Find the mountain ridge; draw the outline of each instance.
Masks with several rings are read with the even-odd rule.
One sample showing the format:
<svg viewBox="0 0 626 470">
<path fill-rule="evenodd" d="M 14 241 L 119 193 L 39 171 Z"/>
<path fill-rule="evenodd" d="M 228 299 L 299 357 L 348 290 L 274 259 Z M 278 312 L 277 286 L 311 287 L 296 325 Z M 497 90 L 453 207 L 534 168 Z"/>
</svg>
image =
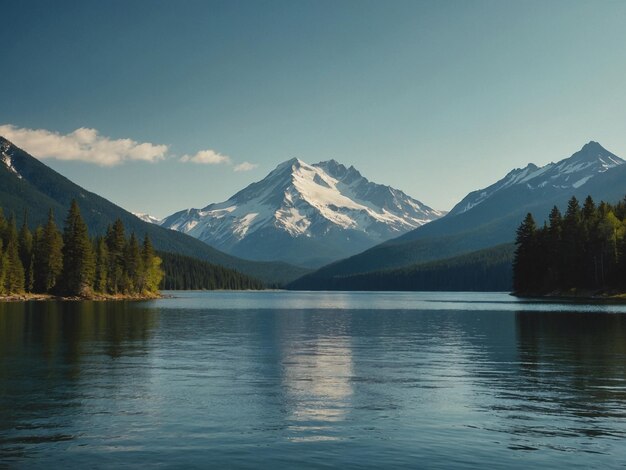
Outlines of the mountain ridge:
<svg viewBox="0 0 626 470">
<path fill-rule="evenodd" d="M 298 281 L 298 286 L 305 287 L 307 278 L 316 288 L 331 287 L 333 277 L 348 276 L 391 269 L 453 257 L 513 241 L 516 228 L 527 212 L 531 212 L 540 217 L 546 217 L 551 207 L 557 204 L 563 211 L 572 195 L 582 200 L 589 193 L 596 199 L 611 201 L 623 198 L 626 193 L 626 167 L 624 161 L 597 143 L 592 141 L 570 157 L 541 167 L 531 164 L 523 168 L 513 170 L 495 183 L 487 187 L 495 190 L 467 210 L 459 210 L 485 190 L 471 191 L 448 215 L 391 240 L 340 261 L 325 266 Z M 542 176 L 559 184 L 540 184 Z M 574 184 L 582 180 L 582 184 Z"/>
<path fill-rule="evenodd" d="M 333 159 L 310 165 L 296 157 L 281 163 L 264 178 L 249 185 L 224 202 L 211 204 L 199 209 L 185 209 L 163 219 L 162 226 L 184 232 L 228 253 L 252 259 L 273 259 L 310 266 L 319 265 L 362 250 L 436 219 L 444 214 L 392 187 L 371 182 L 353 166 L 347 167 Z"/>
</svg>

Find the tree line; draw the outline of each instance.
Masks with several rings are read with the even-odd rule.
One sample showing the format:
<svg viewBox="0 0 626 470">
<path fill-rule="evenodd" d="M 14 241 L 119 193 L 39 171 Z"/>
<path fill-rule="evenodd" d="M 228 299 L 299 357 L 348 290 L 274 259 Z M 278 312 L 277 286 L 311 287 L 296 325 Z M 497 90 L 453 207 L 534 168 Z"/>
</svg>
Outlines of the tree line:
<svg viewBox="0 0 626 470">
<path fill-rule="evenodd" d="M 575 289 L 604 290 L 626 290 L 626 198 L 617 204 L 613 205 L 605 202 L 596 205 L 589 195 L 582 206 L 574 196 L 569 201 L 564 216 L 556 206 L 552 209 L 546 222 L 539 228 L 529 212 L 517 230 L 513 269 L 514 292 L 525 294 L 538 294 Z"/>
<path fill-rule="evenodd" d="M 170 290 L 213 290 L 217 289 L 240 290 L 259 290 L 265 287 L 262 282 L 258 280 L 231 269 L 175 253 L 159 252 L 159 256 L 163 259 L 163 265 L 165 276 L 162 282 L 163 289 Z"/>
<path fill-rule="evenodd" d="M 514 248 L 511 243 L 448 258 L 397 268 L 329 278 L 318 278 L 311 276 L 296 280 L 287 286 L 288 289 L 381 291 L 510 291 L 512 284 L 512 271 L 511 266 Z"/>
<path fill-rule="evenodd" d="M 134 233 L 126 237 L 124 225 L 119 219 L 108 228 L 105 236 L 90 238 L 87 227 L 81 215 L 77 202 L 73 199 L 61 232 L 56 224 L 54 214 L 50 211 L 46 225 L 36 227 L 33 233 L 29 228 L 26 214 L 19 230 L 17 229 L 15 215 L 6 220 L 0 208 L 0 295 L 21 294 L 26 292 L 70 296 L 90 296 L 94 294 L 111 294 L 140 295 L 157 293 L 164 274 L 161 265 L 161 259 L 156 255 L 149 237 L 145 237 L 141 246 Z"/>
</svg>

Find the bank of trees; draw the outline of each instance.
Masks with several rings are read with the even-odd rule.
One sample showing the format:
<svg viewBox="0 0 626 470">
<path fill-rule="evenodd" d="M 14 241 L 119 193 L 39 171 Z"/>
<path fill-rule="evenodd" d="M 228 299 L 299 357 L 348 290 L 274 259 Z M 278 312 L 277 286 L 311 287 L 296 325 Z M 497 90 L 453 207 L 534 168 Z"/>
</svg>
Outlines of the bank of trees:
<svg viewBox="0 0 626 470">
<path fill-rule="evenodd" d="M 141 243 L 133 233 L 127 238 L 123 224 L 119 219 L 109 227 L 105 236 L 90 238 L 87 227 L 82 218 L 77 202 L 73 200 L 61 232 L 51 211 L 46 225 L 37 227 L 34 232 L 29 229 L 26 214 L 19 230 L 14 216 L 7 218 L 0 212 L 0 295 L 28 293 L 43 293 L 70 296 L 89 296 L 95 294 L 120 294 L 131 295 L 157 293 L 164 274 L 161 265 L 161 260 L 155 253 L 150 240 L 147 235 Z"/>
<path fill-rule="evenodd" d="M 530 212 L 517 230 L 516 247 L 513 265 L 514 289 L 517 293 L 537 294 L 574 289 L 607 290 L 626 290 L 626 199 L 614 205 L 603 202 L 597 205 L 589 195 L 582 205 L 575 197 L 571 197 L 564 215 L 555 206 L 542 226 L 538 227 Z"/>
<path fill-rule="evenodd" d="M 237 290 L 259 290 L 264 288 L 263 282 L 228 268 L 174 253 L 160 252 L 159 257 L 163 258 L 163 267 L 165 274 L 162 284 L 163 289 L 168 290 L 214 290 L 218 289 Z"/>
</svg>

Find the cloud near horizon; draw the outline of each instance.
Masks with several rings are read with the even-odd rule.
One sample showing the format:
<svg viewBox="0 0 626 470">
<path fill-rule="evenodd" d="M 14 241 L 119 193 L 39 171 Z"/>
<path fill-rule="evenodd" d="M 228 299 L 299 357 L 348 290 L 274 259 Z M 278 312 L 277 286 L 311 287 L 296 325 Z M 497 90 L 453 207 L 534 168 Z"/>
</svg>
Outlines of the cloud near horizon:
<svg viewBox="0 0 626 470">
<path fill-rule="evenodd" d="M 257 168 L 259 164 L 254 164 L 246 161 L 239 164 L 235 165 L 234 170 L 236 172 L 244 172 L 253 170 Z"/>
<path fill-rule="evenodd" d="M 0 125 L 0 136 L 4 137 L 34 156 L 41 159 L 49 158 L 67 161 L 80 161 L 95 164 L 101 166 L 114 166 L 129 161 L 135 161 L 156 162 L 165 158 L 169 147 L 168 145 L 140 142 L 130 139 L 113 139 L 100 135 L 96 129 L 82 127 L 67 134 L 63 134 L 42 129 L 36 129 L 20 128 L 10 124 Z"/>
<path fill-rule="evenodd" d="M 231 164 L 231 159 L 227 156 L 210 149 L 198 151 L 195 155 L 183 155 L 180 159 L 181 162 L 190 162 L 198 164 L 207 164 L 211 165 L 224 164 Z"/>
<path fill-rule="evenodd" d="M 90 163 L 105 167 L 115 166 L 131 161 L 141 161 L 153 163 L 175 156 L 168 155 L 169 145 L 140 142 L 127 138 L 123 139 L 113 139 L 101 135 L 97 129 L 82 127 L 67 134 L 41 129 L 20 128 L 11 124 L 2 124 L 0 128 L 0 135 L 39 159 L 55 159 L 65 161 L 77 161 Z M 249 171 L 259 166 L 246 161 L 238 164 L 234 163 L 230 157 L 211 149 L 199 150 L 194 156 L 186 154 L 179 158 L 179 162 L 214 165 L 233 165 L 233 171 L 238 172 Z"/>
</svg>

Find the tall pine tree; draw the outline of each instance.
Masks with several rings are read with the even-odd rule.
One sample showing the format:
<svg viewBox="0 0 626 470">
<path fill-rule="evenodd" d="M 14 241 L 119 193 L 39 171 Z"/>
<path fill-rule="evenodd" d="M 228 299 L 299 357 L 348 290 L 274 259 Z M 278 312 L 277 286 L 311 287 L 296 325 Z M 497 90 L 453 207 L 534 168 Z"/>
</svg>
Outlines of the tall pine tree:
<svg viewBox="0 0 626 470">
<path fill-rule="evenodd" d="M 62 273 L 63 281 L 63 292 L 67 295 L 89 295 L 92 289 L 95 272 L 95 259 L 92 244 L 88 234 L 88 228 L 81 216 L 77 202 L 73 200 L 65 222 L 63 237 L 63 269 Z"/>
</svg>

